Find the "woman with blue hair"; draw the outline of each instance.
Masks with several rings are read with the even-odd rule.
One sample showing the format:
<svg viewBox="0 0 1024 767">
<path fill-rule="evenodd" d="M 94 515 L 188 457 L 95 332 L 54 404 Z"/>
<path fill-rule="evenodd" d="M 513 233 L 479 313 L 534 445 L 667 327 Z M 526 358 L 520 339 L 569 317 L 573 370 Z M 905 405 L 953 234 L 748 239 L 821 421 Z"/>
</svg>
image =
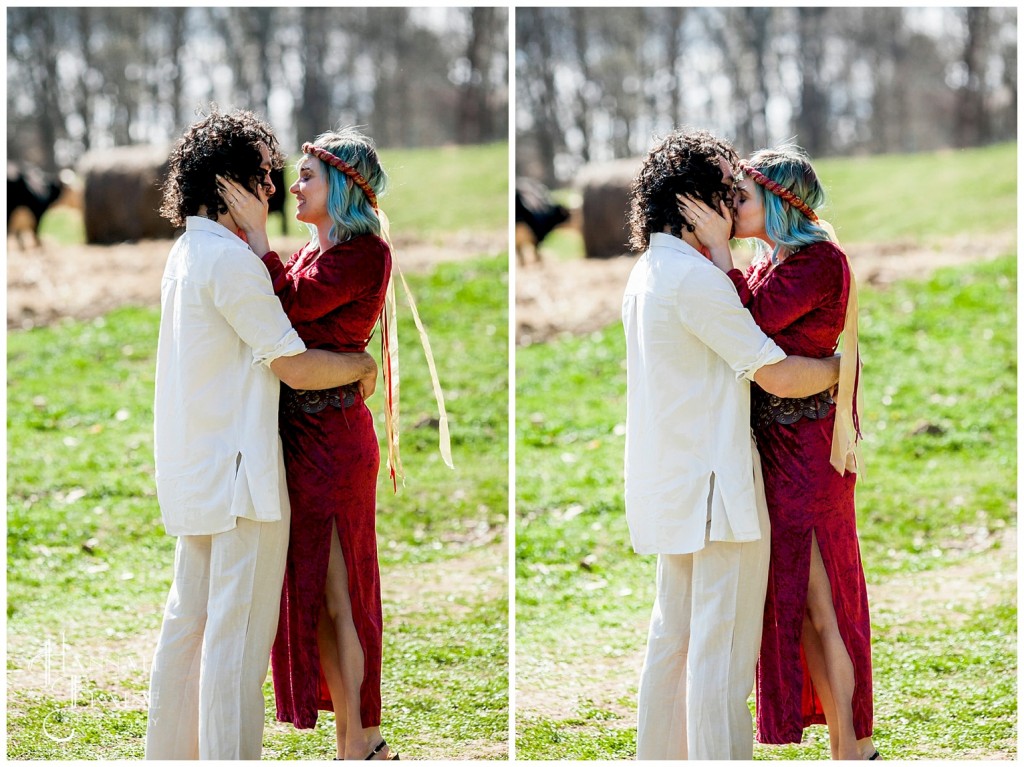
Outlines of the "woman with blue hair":
<svg viewBox="0 0 1024 767">
<path fill-rule="evenodd" d="M 397 759 L 381 736 L 382 612 L 375 529 L 376 487 L 380 453 L 372 416 L 356 386 L 324 391 L 296 391 L 282 385 L 279 419 L 292 512 L 291 533 L 278 632 L 271 656 L 278 718 L 301 728 L 314 728 L 320 709 L 335 711 L 338 759 Z M 289 190 L 297 199 L 296 219 L 308 225 L 312 240 L 284 264 L 266 240 L 266 203 L 235 184 L 224 182 L 224 195 L 253 250 L 263 258 L 285 311 L 307 347 L 343 351 L 364 351 L 377 323 L 381 322 L 388 395 L 389 460 L 393 474 L 397 467 L 397 440 L 392 432 L 391 407 L 397 384 L 392 378 L 388 345 L 391 316 L 385 309 L 392 267 L 385 220 L 376 200 L 387 187 L 387 178 L 371 140 L 353 129 L 321 134 L 314 142 L 304 144 L 296 181 Z"/>
<path fill-rule="evenodd" d="M 870 628 L 866 587 L 857 536 L 854 491 L 859 460 L 857 316 L 856 289 L 846 256 L 836 243 L 830 226 L 814 213 L 824 202 L 824 191 L 806 155 L 795 146 L 761 150 L 739 166 L 732 210 L 725 204 L 716 212 L 699 200 L 681 198 L 680 209 L 714 262 L 729 274 L 756 322 L 787 354 L 814 357 L 833 356 L 843 335 L 839 388 L 802 399 L 780 399 L 752 384 L 751 403 L 752 425 L 762 463 L 766 497 L 771 523 L 771 557 L 757 680 L 757 737 L 761 743 L 798 743 L 809 724 L 828 724 L 832 759 L 878 759 L 872 740 L 873 722 Z M 761 253 L 744 273 L 732 268 L 729 237 L 757 239 Z"/>
</svg>

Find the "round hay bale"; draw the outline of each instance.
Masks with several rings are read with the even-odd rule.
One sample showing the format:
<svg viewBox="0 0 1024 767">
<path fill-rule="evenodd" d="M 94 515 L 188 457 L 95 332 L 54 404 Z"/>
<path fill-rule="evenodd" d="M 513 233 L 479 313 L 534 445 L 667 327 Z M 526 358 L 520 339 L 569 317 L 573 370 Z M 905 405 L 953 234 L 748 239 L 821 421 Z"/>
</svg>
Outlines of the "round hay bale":
<svg viewBox="0 0 1024 767">
<path fill-rule="evenodd" d="M 636 158 L 589 165 L 580 172 L 577 183 L 580 189 L 582 200 L 581 208 L 582 218 L 581 229 L 587 258 L 608 258 L 630 253 L 627 220 L 630 187 L 642 161 Z"/>
<path fill-rule="evenodd" d="M 161 187 L 167 175 L 170 148 L 162 146 L 137 145 L 88 152 L 81 160 L 78 173 L 84 178 L 83 197 L 83 214 L 87 242 L 91 244 L 107 244 L 145 239 L 174 237 L 176 230 L 159 212 L 162 201 Z"/>
</svg>

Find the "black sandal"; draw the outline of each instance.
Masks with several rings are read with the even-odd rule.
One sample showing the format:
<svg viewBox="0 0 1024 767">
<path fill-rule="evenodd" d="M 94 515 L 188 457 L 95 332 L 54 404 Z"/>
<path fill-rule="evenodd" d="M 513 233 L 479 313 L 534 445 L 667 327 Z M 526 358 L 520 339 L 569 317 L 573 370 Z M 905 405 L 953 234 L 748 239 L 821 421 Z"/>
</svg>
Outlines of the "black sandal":
<svg viewBox="0 0 1024 767">
<path fill-rule="evenodd" d="M 878 751 L 876 750 L 873 755 L 869 757 L 869 760 L 876 760 L 880 759 L 880 755 Z"/>
<path fill-rule="evenodd" d="M 385 748 L 387 747 L 386 740 L 382 739 L 378 745 L 372 750 L 364 760 L 371 760 Z M 388 756 L 386 760 L 400 760 L 399 754 L 397 752 Z"/>
</svg>

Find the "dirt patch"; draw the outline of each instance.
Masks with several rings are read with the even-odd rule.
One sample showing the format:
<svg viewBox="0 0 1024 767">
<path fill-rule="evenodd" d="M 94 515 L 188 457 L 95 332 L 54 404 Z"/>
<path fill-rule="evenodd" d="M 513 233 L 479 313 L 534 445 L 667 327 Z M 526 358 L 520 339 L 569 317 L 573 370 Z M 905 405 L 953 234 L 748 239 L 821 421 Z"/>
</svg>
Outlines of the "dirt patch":
<svg viewBox="0 0 1024 767">
<path fill-rule="evenodd" d="M 994 606 L 1010 598 L 1015 599 L 1017 584 L 1017 528 L 1009 527 L 994 535 L 983 535 L 985 528 L 980 529 L 972 555 L 964 561 L 923 574 L 910 574 L 893 578 L 869 589 L 869 599 L 872 610 L 880 616 L 887 614 L 899 617 L 901 631 L 909 624 L 920 623 L 926 625 L 939 614 L 946 625 L 961 625 L 980 609 Z"/>
<path fill-rule="evenodd" d="M 461 556 L 436 564 L 391 569 L 382 581 L 382 596 L 387 612 L 398 620 L 408 619 L 414 621 L 425 605 L 445 604 L 444 612 L 458 614 L 470 611 L 473 605 L 508 597 L 508 563 L 506 539 L 495 531 L 486 544 L 467 549 Z"/>
<path fill-rule="evenodd" d="M 24 329 L 51 324 L 65 317 L 81 320 L 94 318 L 124 305 L 155 306 L 159 303 L 161 277 L 171 244 L 171 240 L 152 240 L 108 246 L 83 245 L 63 247 L 44 239 L 41 247 L 22 250 L 14 238 L 8 238 L 7 261 L 7 320 L 9 329 Z M 396 257 L 404 272 L 425 272 L 440 262 L 461 260 L 502 253 L 508 249 L 507 231 L 461 232 L 427 241 L 396 238 Z M 304 244 L 304 240 L 288 239 L 271 243 L 283 254 L 295 252 Z"/>
<path fill-rule="evenodd" d="M 645 618 L 631 627 L 637 642 L 637 651 L 624 655 L 610 654 L 604 649 L 601 636 L 573 637 L 571 648 L 553 648 L 557 654 L 537 656 L 531 652 L 518 651 L 516 661 L 516 710 L 518 722 L 527 723 L 532 719 L 560 720 L 577 718 L 581 710 L 593 706 L 618 717 L 617 729 L 625 723 L 635 727 L 636 708 L 635 691 L 643 663 L 647 623 Z"/>
<path fill-rule="evenodd" d="M 568 261 L 548 259 L 516 267 L 516 336 L 518 345 L 546 342 L 563 334 L 585 334 L 602 328 L 618 320 L 621 315 L 622 293 L 635 260 L 631 255 L 608 259 L 583 259 Z M 938 268 L 992 259 L 1016 251 L 1016 232 L 1007 232 L 986 236 L 955 237 L 927 247 L 916 243 L 852 244 L 846 247 L 855 274 L 860 284 L 885 285 L 900 279 L 925 277 Z"/>
</svg>

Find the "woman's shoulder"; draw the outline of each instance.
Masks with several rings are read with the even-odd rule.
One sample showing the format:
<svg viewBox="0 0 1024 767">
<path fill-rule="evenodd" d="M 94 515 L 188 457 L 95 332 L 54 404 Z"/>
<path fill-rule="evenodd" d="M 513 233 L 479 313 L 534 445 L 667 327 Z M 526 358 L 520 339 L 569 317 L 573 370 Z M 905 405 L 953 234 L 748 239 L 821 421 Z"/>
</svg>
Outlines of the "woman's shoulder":
<svg viewBox="0 0 1024 767">
<path fill-rule="evenodd" d="M 844 251 L 837 244 L 830 240 L 824 240 L 815 242 L 802 248 L 794 254 L 795 256 L 840 262 L 844 262 L 846 258 Z"/>
<path fill-rule="evenodd" d="M 362 234 L 335 245 L 328 251 L 349 257 L 359 256 L 364 258 L 368 256 L 381 258 L 390 257 L 390 248 L 382 238 L 373 234 Z"/>
<path fill-rule="evenodd" d="M 835 243 L 828 240 L 813 243 L 802 248 L 791 256 L 791 260 L 804 262 L 806 267 L 812 268 L 816 271 L 831 273 L 844 273 L 847 269 L 847 257 L 842 249 Z"/>
<path fill-rule="evenodd" d="M 844 251 L 832 241 L 820 241 L 805 247 L 793 254 L 790 258 L 794 263 L 789 269 L 794 269 L 799 262 L 799 272 L 805 285 L 814 285 L 820 290 L 830 293 L 834 292 L 838 299 L 843 293 L 850 276 L 850 268 Z"/>
<path fill-rule="evenodd" d="M 345 273 L 351 277 L 361 277 L 371 282 L 386 281 L 391 271 L 391 253 L 386 241 L 371 233 L 354 237 L 332 247 L 320 257 L 320 264 L 334 264 L 335 268 L 344 269 Z"/>
</svg>

